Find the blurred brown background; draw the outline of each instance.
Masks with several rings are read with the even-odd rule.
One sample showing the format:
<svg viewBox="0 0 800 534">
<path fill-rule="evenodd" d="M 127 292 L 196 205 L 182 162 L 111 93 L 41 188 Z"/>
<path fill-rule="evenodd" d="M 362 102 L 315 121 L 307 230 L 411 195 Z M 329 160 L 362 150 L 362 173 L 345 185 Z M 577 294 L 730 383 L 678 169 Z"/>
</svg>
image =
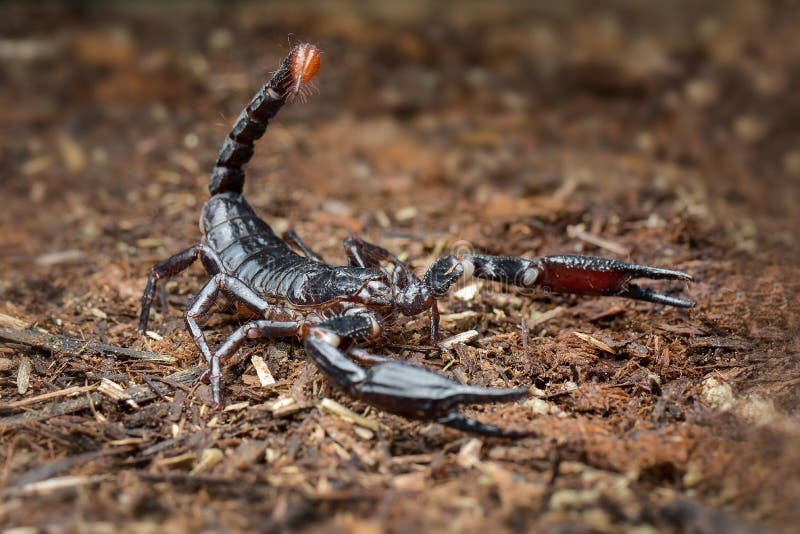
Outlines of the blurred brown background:
<svg viewBox="0 0 800 534">
<path fill-rule="evenodd" d="M 197 362 L 179 314 L 205 278 L 198 268 L 169 284 L 171 311 L 152 317 L 162 341 L 135 337 L 135 316 L 148 267 L 195 241 L 210 168 L 233 119 L 294 42 L 312 41 L 324 51 L 310 102 L 285 108 L 257 147 L 245 187 L 248 198 L 279 230 L 291 226 L 333 261 L 342 261 L 341 238 L 355 232 L 410 256 L 420 268 L 444 250 L 466 246 L 495 254 L 535 255 L 575 251 L 679 268 L 700 276 L 700 283 L 682 288 L 700 303 L 685 313 L 610 300 L 482 292 L 471 300 L 449 299 L 449 335 L 475 327 L 483 339 L 446 356 L 388 347 L 388 354 L 446 369 L 480 385 L 533 384 L 545 392 L 540 402 L 475 411 L 484 420 L 541 428 L 541 436 L 519 443 L 485 440 L 371 411 L 326 387 L 294 344 L 280 345 L 283 358 L 252 344 L 229 377 L 230 400 L 263 407 L 224 414 L 210 427 L 197 398 L 176 409 L 173 394 L 133 410 L 105 399 L 99 407 L 23 424 L 11 417 L 43 407 L 5 408 L 0 425 L 4 524 L 105 528 L 114 523 L 146 529 L 204 527 L 400 530 L 416 527 L 464 530 L 620 531 L 745 531 L 758 525 L 788 531 L 798 518 L 797 396 L 800 383 L 796 331 L 800 181 L 800 5 L 796 1 L 391 3 L 331 2 L 110 3 L 0 3 L 0 312 L 56 333 L 170 354 L 181 360 L 175 367 L 133 364 L 97 355 L 53 354 L 1 343 L 0 404 L 110 377 L 126 386 L 161 377 Z M 312 406 L 327 395 L 386 426 L 367 440 L 350 424 Z M 282 387 L 264 392 L 247 381 L 249 355 L 263 353 Z M 310 408 L 279 418 L 262 405 L 285 395 L 301 396 Z M 70 474 L 86 482 L 40 495 L 23 484 Z M 421 342 L 424 320 L 393 328 L 388 340 L 396 345 Z M 224 451 L 224 461 L 200 477 L 189 473 L 208 448 Z M 588 333 L 618 349 L 613 357 L 574 337 L 573 331 Z M 220 338 L 237 320 L 224 314 L 207 326 Z M 521 349 L 520 319 L 536 324 L 528 351 Z M 32 366 L 29 388 L 18 384 L 23 360 Z"/>
</svg>

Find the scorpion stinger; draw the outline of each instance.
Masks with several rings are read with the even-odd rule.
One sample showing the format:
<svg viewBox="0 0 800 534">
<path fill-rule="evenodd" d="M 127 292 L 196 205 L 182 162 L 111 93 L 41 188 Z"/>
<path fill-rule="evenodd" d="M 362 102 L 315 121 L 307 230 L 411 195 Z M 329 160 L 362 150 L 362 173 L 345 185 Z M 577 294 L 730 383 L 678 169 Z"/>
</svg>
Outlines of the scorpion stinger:
<svg viewBox="0 0 800 534">
<path fill-rule="evenodd" d="M 150 309 L 160 279 L 178 274 L 199 259 L 211 277 L 192 300 L 184 316 L 188 330 L 210 370 L 203 376 L 210 381 L 215 404 L 221 403 L 221 366 L 250 338 L 300 337 L 311 360 L 333 383 L 351 396 L 391 413 L 430 420 L 462 430 L 488 436 L 521 437 L 531 432 L 508 430 L 468 418 L 456 409 L 462 403 L 512 402 L 528 395 L 527 388 L 484 388 L 455 383 L 444 376 L 417 365 L 366 352 L 355 345 L 360 341 L 376 341 L 382 334 L 384 322 L 399 314 L 414 315 L 429 312 L 431 339 L 438 338 L 439 318 L 437 303 L 457 280 L 473 276 L 525 288 L 536 286 L 562 292 L 624 297 L 681 307 L 690 307 L 695 303 L 683 297 L 667 295 L 630 283 L 633 278 L 692 280 L 691 276 L 681 272 L 584 256 L 549 256 L 537 260 L 479 255 L 446 256 L 435 261 L 421 279 L 410 266 L 385 249 L 353 236 L 344 241 L 347 266 L 330 265 L 291 230 L 281 238 L 257 215 L 242 195 L 245 175 L 242 167 L 252 158 L 255 143 L 265 132 L 269 122 L 289 99 L 301 96 L 320 66 L 319 51 L 311 44 L 294 46 L 275 73 L 241 112 L 218 154 L 209 185 L 211 196 L 200 214 L 201 242 L 153 266 L 142 299 L 139 332 L 146 332 Z M 199 322 L 222 296 L 252 316 L 212 351 Z"/>
</svg>

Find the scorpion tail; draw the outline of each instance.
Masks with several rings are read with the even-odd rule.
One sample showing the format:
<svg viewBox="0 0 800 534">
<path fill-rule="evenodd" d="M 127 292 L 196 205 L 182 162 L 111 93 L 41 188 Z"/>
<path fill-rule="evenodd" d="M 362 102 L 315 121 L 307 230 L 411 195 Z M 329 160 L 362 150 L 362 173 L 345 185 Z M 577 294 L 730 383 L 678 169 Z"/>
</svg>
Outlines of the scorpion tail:
<svg viewBox="0 0 800 534">
<path fill-rule="evenodd" d="M 272 77 L 256 94 L 248 105 L 243 109 L 223 144 L 218 155 L 209 186 L 211 195 L 226 192 L 242 193 L 245 175 L 242 168 L 252 157 L 254 150 L 254 142 L 262 137 L 270 121 L 277 113 L 288 99 L 302 94 L 306 85 L 318 70 L 320 62 L 320 51 L 312 44 L 301 44 L 293 47 Z"/>
</svg>

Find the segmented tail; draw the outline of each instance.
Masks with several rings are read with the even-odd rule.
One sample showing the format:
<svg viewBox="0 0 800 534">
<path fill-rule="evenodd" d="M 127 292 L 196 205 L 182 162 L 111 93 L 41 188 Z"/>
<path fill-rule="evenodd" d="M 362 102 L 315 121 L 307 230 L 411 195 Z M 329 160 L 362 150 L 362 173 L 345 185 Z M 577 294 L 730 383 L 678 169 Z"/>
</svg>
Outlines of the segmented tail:
<svg viewBox="0 0 800 534">
<path fill-rule="evenodd" d="M 288 98 L 301 95 L 306 85 L 318 70 L 320 62 L 320 51 L 312 44 L 301 44 L 293 47 L 269 81 L 258 91 L 251 101 L 242 111 L 220 149 L 212 174 L 209 190 L 212 195 L 224 192 L 242 193 L 245 175 L 242 168 L 252 157 L 254 150 L 254 142 L 263 135 L 270 121 L 282 107 Z"/>
</svg>

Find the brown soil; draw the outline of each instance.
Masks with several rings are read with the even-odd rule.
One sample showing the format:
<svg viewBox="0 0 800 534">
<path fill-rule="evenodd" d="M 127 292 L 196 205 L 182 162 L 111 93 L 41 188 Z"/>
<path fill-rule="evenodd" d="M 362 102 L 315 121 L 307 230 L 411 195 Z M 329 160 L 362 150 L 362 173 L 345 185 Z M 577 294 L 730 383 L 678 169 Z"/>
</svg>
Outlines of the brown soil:
<svg viewBox="0 0 800 534">
<path fill-rule="evenodd" d="M 797 325 L 800 176 L 800 13 L 792 3 L 793 2 L 560 2 L 548 8 L 511 4 L 444 3 L 360 8 L 351 3 L 215 4 L 155 8 L 3 4 L 0 8 L 0 310 L 4 328 L 38 327 L 52 334 L 173 356 L 174 364 L 133 359 L 82 349 L 48 350 L 0 342 L 0 526 L 42 526 L 51 531 L 234 529 L 270 531 L 276 528 L 369 532 L 387 530 L 611 532 L 792 530 L 800 519 L 800 439 Z M 325 53 L 311 102 L 286 108 L 260 144 L 248 171 L 247 197 L 276 228 L 292 227 L 329 260 L 342 262 L 341 239 L 353 232 L 409 256 L 421 271 L 436 254 L 466 248 L 513 256 L 579 252 L 683 269 L 701 281 L 668 286 L 699 301 L 690 311 L 610 299 L 505 292 L 499 287 L 443 300 L 445 336 L 475 328 L 480 337 L 445 354 L 407 347 L 425 343 L 425 319 L 400 321 L 376 350 L 438 369 L 452 378 L 483 385 L 534 385 L 536 395 L 525 403 L 467 408 L 469 415 L 505 426 L 538 429 L 537 436 L 517 441 L 475 438 L 451 429 L 380 413 L 333 391 L 293 342 L 247 345 L 225 375 L 226 412 L 209 415 L 207 385 L 193 389 L 199 356 L 182 324 L 182 310 L 207 277 L 198 266 L 168 283 L 170 310 L 151 315 L 152 338 L 135 335 L 139 300 L 149 266 L 198 240 L 197 220 L 215 154 L 234 117 L 295 40 L 313 40 Z M 206 323 L 210 338 L 218 342 L 241 319 L 223 308 Z M 278 383 L 261 388 L 251 357 L 262 356 Z M 329 398 L 365 417 L 358 424 L 322 406 Z M 523 348 L 522 319 L 530 328 L 528 348 Z"/>
</svg>

